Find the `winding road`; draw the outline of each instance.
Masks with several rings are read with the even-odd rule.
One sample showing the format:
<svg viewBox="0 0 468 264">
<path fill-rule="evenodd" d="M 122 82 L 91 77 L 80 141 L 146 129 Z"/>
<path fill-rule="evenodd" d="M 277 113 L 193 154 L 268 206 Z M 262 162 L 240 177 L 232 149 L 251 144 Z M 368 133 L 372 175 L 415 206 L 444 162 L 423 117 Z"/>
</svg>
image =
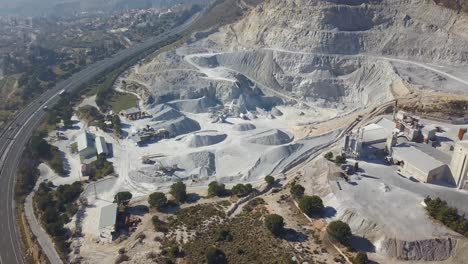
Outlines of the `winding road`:
<svg viewBox="0 0 468 264">
<path fill-rule="evenodd" d="M 21 245 L 21 237 L 16 222 L 14 192 L 15 177 L 17 173 L 19 162 L 26 145 L 34 130 L 40 125 L 46 114 L 44 107 L 52 108 L 59 101 L 60 96 L 59 93 L 63 90 L 71 92 L 81 88 L 83 84 L 95 78 L 114 66 L 131 59 L 137 56 L 176 35 L 184 32 L 200 16 L 200 12 L 192 17 L 189 21 L 167 33 L 151 38 L 143 42 L 121 51 L 110 57 L 90 65 L 81 71 L 73 75 L 68 79 L 60 82 L 53 88 L 45 92 L 27 106 L 19 113 L 13 119 L 0 134 L 0 198 L 3 202 L 0 206 L 0 214 L 2 217 L 0 224 L 0 264 L 27 263 Z"/>
</svg>

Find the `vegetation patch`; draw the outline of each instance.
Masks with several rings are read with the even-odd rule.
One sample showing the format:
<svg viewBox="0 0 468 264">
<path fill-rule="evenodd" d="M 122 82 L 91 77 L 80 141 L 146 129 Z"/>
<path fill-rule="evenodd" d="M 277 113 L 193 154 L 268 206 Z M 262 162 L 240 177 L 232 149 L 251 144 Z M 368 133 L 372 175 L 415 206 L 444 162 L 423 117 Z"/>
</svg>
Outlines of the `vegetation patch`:
<svg viewBox="0 0 468 264">
<path fill-rule="evenodd" d="M 424 200 L 427 206 L 426 209 L 430 216 L 435 219 L 441 222 L 446 226 L 455 231 L 467 237 L 468 237 L 468 220 L 463 216 L 459 215 L 457 209 L 453 207 L 448 206 L 447 202 L 442 200 L 439 198 L 432 199 L 428 197 Z"/>
<path fill-rule="evenodd" d="M 97 180 L 113 173 L 114 172 L 114 168 L 112 163 L 108 161 L 104 155 L 98 155 L 97 160 L 92 162 L 89 166 L 90 166 L 89 171 L 89 175 L 91 180 Z"/>
<path fill-rule="evenodd" d="M 286 241 L 276 238 L 266 227 L 263 220 L 266 214 L 262 213 L 262 199 L 254 199 L 255 202 L 249 204 L 253 209 L 247 212 L 245 211 L 232 219 L 224 218 L 222 222 L 214 223 L 209 225 L 203 230 L 196 228 L 190 231 L 195 231 L 195 236 L 187 243 L 183 245 L 183 250 L 186 257 L 187 263 L 290 263 L 293 250 Z M 202 211 L 196 212 L 199 210 L 206 210 L 206 208 L 202 208 L 195 206 L 189 211 L 194 215 L 202 215 Z M 193 223 L 198 220 L 192 218 Z"/>
<path fill-rule="evenodd" d="M 80 182 L 76 182 L 70 185 L 68 184 L 56 187 L 50 182 L 46 183 L 44 182 L 39 185 L 39 187 L 33 198 L 34 204 L 40 219 L 47 233 L 52 237 L 59 252 L 63 256 L 69 253 L 69 245 L 67 241 L 70 236 L 70 230 L 64 227 L 70 220 L 76 213 L 78 209 L 78 205 L 76 201 L 83 190 Z"/>
<path fill-rule="evenodd" d="M 224 219 L 226 216 L 223 210 L 216 206 L 212 204 L 201 204 L 179 210 L 175 215 L 175 218 L 172 218 L 172 221 L 170 221 L 170 226 L 175 227 L 181 227 L 183 226 L 191 230 L 196 230 L 202 227 L 210 220 L 215 221 Z"/>
<path fill-rule="evenodd" d="M 123 93 L 115 92 L 111 98 L 109 103 L 111 108 L 114 113 L 118 113 L 122 111 L 123 110 L 138 106 L 138 102 L 139 98 L 134 95 L 129 93 Z"/>
</svg>

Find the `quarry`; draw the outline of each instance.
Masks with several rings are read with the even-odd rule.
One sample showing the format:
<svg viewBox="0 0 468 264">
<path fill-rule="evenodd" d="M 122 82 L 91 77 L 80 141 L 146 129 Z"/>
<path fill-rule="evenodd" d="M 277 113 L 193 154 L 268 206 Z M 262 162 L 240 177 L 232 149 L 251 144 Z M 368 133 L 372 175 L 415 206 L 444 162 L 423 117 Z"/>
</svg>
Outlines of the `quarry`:
<svg viewBox="0 0 468 264">
<path fill-rule="evenodd" d="M 51 140 L 66 156 L 71 174 L 66 178 L 57 176 L 42 164 L 41 177 L 57 184 L 89 179 L 83 169 L 81 154 L 73 153 L 70 147 L 85 131 L 109 146 L 108 160 L 115 167 L 112 175 L 90 182 L 82 194 L 91 203 L 79 225 L 85 237 L 75 240 L 86 263 L 107 263 L 111 259 L 98 251 L 115 252 L 119 245 L 101 239 L 96 225 L 102 208 L 111 204 L 116 193 L 127 190 L 133 194 L 132 203 L 141 205 L 152 191 L 168 192 L 172 184 L 183 181 L 190 192 L 204 196 L 209 182 L 216 181 L 230 187 L 240 183 L 261 187 L 266 176 L 271 175 L 283 186 L 279 194 L 269 193 L 261 194 L 272 211 L 282 212 L 277 202 L 292 179 L 306 187 L 306 194 L 319 195 L 330 210 L 322 220 L 326 223 L 339 218 L 348 224 L 357 236 L 352 246 L 368 253 L 372 261 L 384 263 L 464 263 L 466 237 L 430 219 L 424 208 L 424 199 L 429 196 L 442 198 L 462 214 L 467 214 L 466 168 L 457 164 L 454 149 L 465 144 L 468 115 L 466 107 L 451 116 L 442 110 L 435 117 L 429 110 L 434 102 L 443 104 L 468 99 L 468 15 L 422 0 L 343 1 L 339 0 L 268 0 L 254 7 L 239 21 L 220 28 L 194 34 L 178 47 L 153 56 L 122 73 L 114 84 L 113 89 L 138 96 L 138 107 L 118 112 L 122 125 L 122 137 L 117 137 L 74 117 L 77 128 L 63 132 L 65 140 Z M 346 166 L 338 166 L 323 157 L 326 152 L 347 156 Z M 135 243 L 134 247 L 146 252 L 157 247 Z M 144 263 L 144 253 L 134 251 L 131 257 Z M 357 162 L 360 169 L 348 174 L 347 167 L 354 167 Z M 92 98 L 85 98 L 82 104 L 95 105 Z M 409 136 L 415 128 L 420 138 Z M 411 107 L 422 110 L 413 114 Z"/>
</svg>

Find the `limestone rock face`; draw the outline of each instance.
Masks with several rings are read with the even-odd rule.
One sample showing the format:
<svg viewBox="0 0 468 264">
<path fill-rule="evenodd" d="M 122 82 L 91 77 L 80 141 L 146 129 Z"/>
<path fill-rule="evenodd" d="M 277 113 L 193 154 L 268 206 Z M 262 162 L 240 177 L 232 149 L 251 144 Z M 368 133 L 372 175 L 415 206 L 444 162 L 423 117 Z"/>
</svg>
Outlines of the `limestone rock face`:
<svg viewBox="0 0 468 264">
<path fill-rule="evenodd" d="M 269 0 L 256 8 L 246 17 L 231 27 L 226 27 L 220 35 L 218 40 L 233 50 L 257 47 L 266 47 L 331 54 L 348 54 L 369 53 L 416 58 L 426 61 L 440 61 L 454 63 L 465 63 L 468 59 L 468 18 L 466 13 L 459 13 L 459 1 L 443 0 L 430 1 L 422 0 L 356 0 L 352 1 L 336 0 Z M 441 5 L 452 7 L 454 9 L 447 8 Z"/>
</svg>

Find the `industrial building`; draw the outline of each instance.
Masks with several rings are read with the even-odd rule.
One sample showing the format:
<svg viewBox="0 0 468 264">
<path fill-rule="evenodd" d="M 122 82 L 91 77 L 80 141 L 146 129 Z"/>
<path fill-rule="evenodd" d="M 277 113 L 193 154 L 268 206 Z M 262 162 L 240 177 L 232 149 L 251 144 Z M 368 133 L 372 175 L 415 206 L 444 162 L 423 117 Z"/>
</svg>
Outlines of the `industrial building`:
<svg viewBox="0 0 468 264">
<path fill-rule="evenodd" d="M 385 155 L 386 143 L 387 139 L 391 134 L 392 132 L 386 128 L 380 125 L 376 124 L 371 124 L 364 127 L 360 128 L 357 132 L 346 135 L 343 150 L 345 154 L 351 157 L 358 158 L 371 159 L 379 155 Z"/>
<path fill-rule="evenodd" d="M 450 156 L 447 154 L 426 144 L 416 143 L 405 143 L 392 147 L 392 154 L 393 162 L 401 166 L 400 170 L 403 175 L 412 177 L 421 182 L 430 183 L 442 183 L 453 184 L 454 182 L 450 169 L 448 165 L 450 162 Z"/>
<path fill-rule="evenodd" d="M 136 120 L 141 119 L 144 115 L 142 111 L 138 108 L 136 107 L 132 107 L 132 108 L 125 110 L 121 111 L 120 114 L 130 120 Z"/>
<path fill-rule="evenodd" d="M 94 139 L 91 134 L 87 133 L 89 132 L 84 132 L 78 136 L 76 140 L 77 146 L 77 150 L 79 154 L 82 163 L 86 163 L 91 160 L 96 157 L 96 151 Z"/>
<path fill-rule="evenodd" d="M 118 206 L 116 203 L 112 203 L 112 204 L 105 206 L 101 208 L 99 223 L 98 229 L 99 231 L 99 236 L 101 240 L 108 241 L 108 242 L 112 241 L 112 235 L 115 230 L 117 215 Z"/>
<path fill-rule="evenodd" d="M 110 153 L 109 149 L 108 144 L 102 136 L 95 137 L 91 134 L 87 132 L 84 132 L 77 136 L 76 142 L 77 146 L 77 150 L 79 154 L 81 163 L 85 165 L 89 164 L 97 159 L 97 155 L 103 155 L 108 156 Z"/>
<path fill-rule="evenodd" d="M 459 141 L 455 144 L 452 159 L 450 164 L 451 166 L 453 176 L 457 187 L 463 189 L 467 186 L 468 178 L 467 176 L 468 172 L 468 140 L 462 140 L 464 141 Z"/>
<path fill-rule="evenodd" d="M 98 136 L 100 137 L 96 137 L 95 142 L 96 149 L 97 153 L 97 155 L 103 155 L 108 156 L 109 154 L 109 150 L 107 144 L 105 140 L 102 136 Z"/>
</svg>

